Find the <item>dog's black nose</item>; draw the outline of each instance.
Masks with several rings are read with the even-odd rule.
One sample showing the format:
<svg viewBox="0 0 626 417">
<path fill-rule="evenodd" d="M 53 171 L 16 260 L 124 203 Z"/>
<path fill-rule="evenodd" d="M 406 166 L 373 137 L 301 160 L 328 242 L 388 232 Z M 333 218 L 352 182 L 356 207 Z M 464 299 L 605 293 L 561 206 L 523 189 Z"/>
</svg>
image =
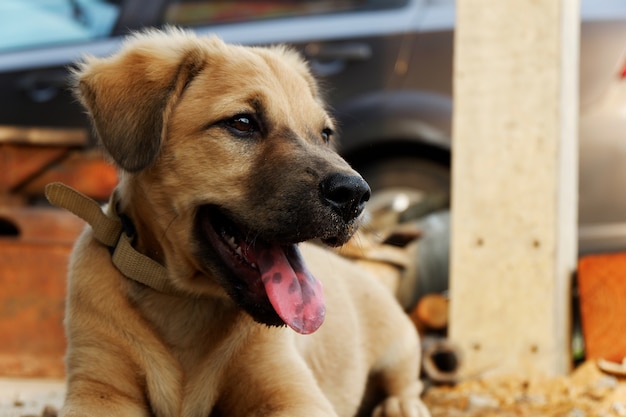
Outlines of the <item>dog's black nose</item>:
<svg viewBox="0 0 626 417">
<path fill-rule="evenodd" d="M 336 173 L 324 179 L 320 186 L 322 196 L 329 205 L 338 213 L 342 216 L 345 221 L 350 221 L 357 217 L 363 210 L 366 202 L 369 200 L 371 192 L 369 185 L 359 175 L 349 175 L 340 173 Z"/>
</svg>

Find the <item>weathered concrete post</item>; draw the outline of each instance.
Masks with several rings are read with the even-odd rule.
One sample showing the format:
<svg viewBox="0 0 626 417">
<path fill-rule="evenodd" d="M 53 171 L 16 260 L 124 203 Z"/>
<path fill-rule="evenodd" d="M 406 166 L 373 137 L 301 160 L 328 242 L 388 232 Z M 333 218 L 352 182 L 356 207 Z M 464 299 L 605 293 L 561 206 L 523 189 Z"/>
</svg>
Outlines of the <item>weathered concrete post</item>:
<svg viewBox="0 0 626 417">
<path fill-rule="evenodd" d="M 451 339 L 459 343 L 465 352 L 463 375 L 493 371 L 498 373 L 515 372 L 555 375 L 566 373 L 570 368 L 570 292 L 571 278 L 576 266 L 577 242 L 577 202 L 579 5 L 577 0 L 458 0 L 455 41 L 452 245 L 451 268 Z"/>
</svg>

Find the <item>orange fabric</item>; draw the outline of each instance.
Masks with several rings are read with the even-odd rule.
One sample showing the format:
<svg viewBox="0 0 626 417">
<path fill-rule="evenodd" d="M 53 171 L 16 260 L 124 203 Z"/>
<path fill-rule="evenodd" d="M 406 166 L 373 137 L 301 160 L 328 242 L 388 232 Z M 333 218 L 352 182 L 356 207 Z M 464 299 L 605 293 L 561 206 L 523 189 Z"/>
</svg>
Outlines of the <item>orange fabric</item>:
<svg viewBox="0 0 626 417">
<path fill-rule="evenodd" d="M 626 355 L 626 253 L 611 254 L 593 255 L 580 258 L 578 268 L 578 280 L 582 321 L 586 350 L 587 359 L 595 359 L 602 358 L 619 363 Z"/>
</svg>

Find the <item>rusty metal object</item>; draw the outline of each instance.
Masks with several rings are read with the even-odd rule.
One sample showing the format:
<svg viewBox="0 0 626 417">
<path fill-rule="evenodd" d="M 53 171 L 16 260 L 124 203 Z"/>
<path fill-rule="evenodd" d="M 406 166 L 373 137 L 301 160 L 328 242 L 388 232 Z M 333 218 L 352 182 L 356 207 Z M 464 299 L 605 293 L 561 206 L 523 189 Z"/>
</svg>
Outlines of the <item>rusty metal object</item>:
<svg viewBox="0 0 626 417">
<path fill-rule="evenodd" d="M 422 338 L 422 369 L 429 381 L 435 384 L 453 384 L 459 381 L 459 372 L 462 362 L 462 356 L 460 348 L 454 343 L 448 339 L 441 337 L 426 336 Z"/>
</svg>

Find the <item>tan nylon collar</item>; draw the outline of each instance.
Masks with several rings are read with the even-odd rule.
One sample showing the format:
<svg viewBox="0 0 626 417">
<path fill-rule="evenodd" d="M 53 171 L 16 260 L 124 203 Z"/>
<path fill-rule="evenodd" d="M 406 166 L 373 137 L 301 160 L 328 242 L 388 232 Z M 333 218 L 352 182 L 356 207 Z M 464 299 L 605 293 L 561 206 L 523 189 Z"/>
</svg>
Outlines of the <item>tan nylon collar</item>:
<svg viewBox="0 0 626 417">
<path fill-rule="evenodd" d="M 169 279 L 166 268 L 154 260 L 136 250 L 132 245 L 133 236 L 124 231 L 122 220 L 116 211 L 116 203 L 113 193 L 109 203 L 109 213 L 105 214 L 97 202 L 72 188 L 60 182 L 56 182 L 46 185 L 45 194 L 49 202 L 57 207 L 64 208 L 81 218 L 91 226 L 95 238 L 101 243 L 110 248 L 112 261 L 119 271 L 127 277 L 163 293 L 175 295 L 181 295 L 181 291 L 173 287 Z"/>
</svg>

